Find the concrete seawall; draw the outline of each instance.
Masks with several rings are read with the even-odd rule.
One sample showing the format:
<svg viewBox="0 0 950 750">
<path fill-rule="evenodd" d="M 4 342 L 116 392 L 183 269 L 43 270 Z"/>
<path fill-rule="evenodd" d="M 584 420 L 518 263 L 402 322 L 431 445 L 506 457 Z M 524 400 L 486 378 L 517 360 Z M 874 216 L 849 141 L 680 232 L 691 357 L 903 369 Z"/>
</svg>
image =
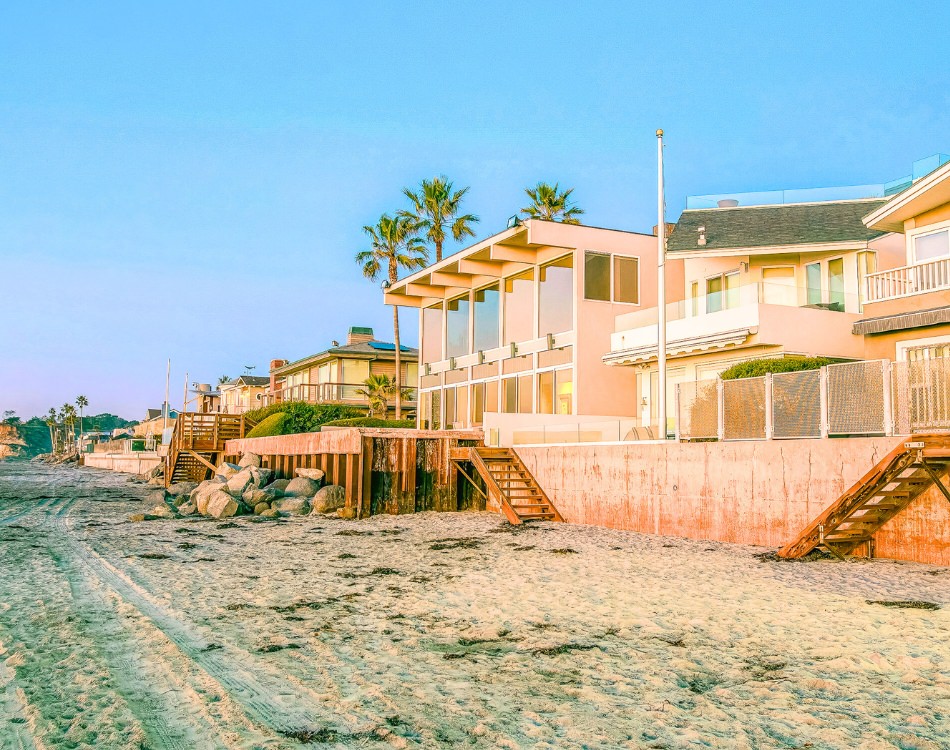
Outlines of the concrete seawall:
<svg viewBox="0 0 950 750">
<path fill-rule="evenodd" d="M 518 446 L 516 451 L 568 521 L 664 535 L 776 547 L 787 543 L 900 442 L 901 438 L 855 438 L 849 439 L 698 443 Z M 934 487 L 877 532 L 874 556 L 950 566 L 950 505 Z"/>
<path fill-rule="evenodd" d="M 136 474 L 144 473 L 162 464 L 164 459 L 155 452 L 132 452 L 130 453 L 86 453 L 83 457 L 83 462 L 86 466 L 118 472 Z"/>
</svg>

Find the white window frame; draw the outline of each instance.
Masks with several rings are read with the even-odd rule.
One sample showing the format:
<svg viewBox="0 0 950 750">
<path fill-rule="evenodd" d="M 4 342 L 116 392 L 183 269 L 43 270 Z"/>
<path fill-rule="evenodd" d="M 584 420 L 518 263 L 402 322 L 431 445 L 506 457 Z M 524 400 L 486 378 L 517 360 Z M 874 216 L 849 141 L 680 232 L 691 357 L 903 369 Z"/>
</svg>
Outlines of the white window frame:
<svg viewBox="0 0 950 750">
<path fill-rule="evenodd" d="M 918 261 L 916 257 L 916 242 L 917 238 L 946 231 L 950 234 L 950 220 L 947 220 L 915 229 L 908 232 L 907 235 L 908 249 L 907 247 L 909 265 L 918 265 L 922 263 L 932 262 L 944 258 L 950 258 L 950 254 L 928 260 Z M 947 242 L 950 243 L 950 237 Z"/>
<path fill-rule="evenodd" d="M 708 287 L 708 281 L 717 278 L 722 279 L 722 287 L 721 292 L 723 303 L 719 310 L 712 312 L 721 312 L 728 309 L 732 309 L 725 304 L 727 291 L 726 280 L 726 276 L 737 275 L 741 280 L 741 268 L 737 268 L 704 277 L 702 290 L 703 292 L 703 306 L 704 314 L 712 314 L 708 309 L 708 300 L 709 296 Z"/>
<path fill-rule="evenodd" d="M 916 339 L 900 341 L 895 344 L 895 357 L 896 361 L 905 362 L 908 360 L 908 351 L 912 349 L 950 343 L 950 335 L 943 335 Z"/>
</svg>

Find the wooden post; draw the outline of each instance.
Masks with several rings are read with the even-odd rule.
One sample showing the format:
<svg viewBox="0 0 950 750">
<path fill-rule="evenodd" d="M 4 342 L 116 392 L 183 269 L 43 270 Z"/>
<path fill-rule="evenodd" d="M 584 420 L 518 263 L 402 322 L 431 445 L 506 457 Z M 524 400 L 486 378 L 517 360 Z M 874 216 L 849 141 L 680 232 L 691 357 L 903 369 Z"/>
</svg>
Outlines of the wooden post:
<svg viewBox="0 0 950 750">
<path fill-rule="evenodd" d="M 368 517 L 371 513 L 372 505 L 372 470 L 374 455 L 373 439 L 370 437 L 363 437 L 361 457 L 362 465 L 362 474 L 361 489 L 357 511 L 357 517 L 362 518 Z"/>
</svg>

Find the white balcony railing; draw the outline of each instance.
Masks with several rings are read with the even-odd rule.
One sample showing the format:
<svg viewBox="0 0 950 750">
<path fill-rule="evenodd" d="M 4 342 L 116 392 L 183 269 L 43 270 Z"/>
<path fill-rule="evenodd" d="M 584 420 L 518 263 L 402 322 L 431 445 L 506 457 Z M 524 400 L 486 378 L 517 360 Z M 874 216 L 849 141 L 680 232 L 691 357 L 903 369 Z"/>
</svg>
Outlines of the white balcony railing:
<svg viewBox="0 0 950 750">
<path fill-rule="evenodd" d="M 869 303 L 901 298 L 924 293 L 950 289 L 950 257 L 878 272 L 867 275 L 866 299 Z"/>
</svg>

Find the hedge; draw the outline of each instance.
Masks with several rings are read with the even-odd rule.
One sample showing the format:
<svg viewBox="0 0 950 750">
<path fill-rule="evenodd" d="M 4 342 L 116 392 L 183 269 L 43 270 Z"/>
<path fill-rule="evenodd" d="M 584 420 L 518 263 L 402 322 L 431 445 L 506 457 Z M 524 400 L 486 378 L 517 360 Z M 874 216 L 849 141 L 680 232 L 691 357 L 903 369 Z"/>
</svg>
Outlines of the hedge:
<svg viewBox="0 0 950 750">
<path fill-rule="evenodd" d="M 246 416 L 254 421 L 259 422 L 258 427 L 262 424 L 262 420 L 266 419 L 276 414 L 285 414 L 285 420 L 281 426 L 282 432 L 273 434 L 292 434 L 318 431 L 321 426 L 331 421 L 343 419 L 355 418 L 364 416 L 364 410 L 350 406 L 331 404 L 315 404 L 299 401 L 277 403 L 257 410 L 247 412 Z"/>
<path fill-rule="evenodd" d="M 376 418 L 362 417 L 360 418 L 340 419 L 325 423 L 324 426 L 333 427 L 361 427 L 382 428 L 405 429 L 415 429 L 415 421 L 407 419 L 401 420 L 387 420 Z"/>
<path fill-rule="evenodd" d="M 250 431 L 246 435 L 247 438 L 267 437 L 285 434 L 284 430 L 285 424 L 288 419 L 288 414 L 281 412 L 277 412 L 266 417 Z"/>
<path fill-rule="evenodd" d="M 778 373 L 793 372 L 819 369 L 835 361 L 828 358 L 818 357 L 804 357 L 800 358 L 768 358 L 751 360 L 734 365 L 723 372 L 720 377 L 724 380 L 740 379 L 763 376 L 769 373 Z"/>
</svg>

